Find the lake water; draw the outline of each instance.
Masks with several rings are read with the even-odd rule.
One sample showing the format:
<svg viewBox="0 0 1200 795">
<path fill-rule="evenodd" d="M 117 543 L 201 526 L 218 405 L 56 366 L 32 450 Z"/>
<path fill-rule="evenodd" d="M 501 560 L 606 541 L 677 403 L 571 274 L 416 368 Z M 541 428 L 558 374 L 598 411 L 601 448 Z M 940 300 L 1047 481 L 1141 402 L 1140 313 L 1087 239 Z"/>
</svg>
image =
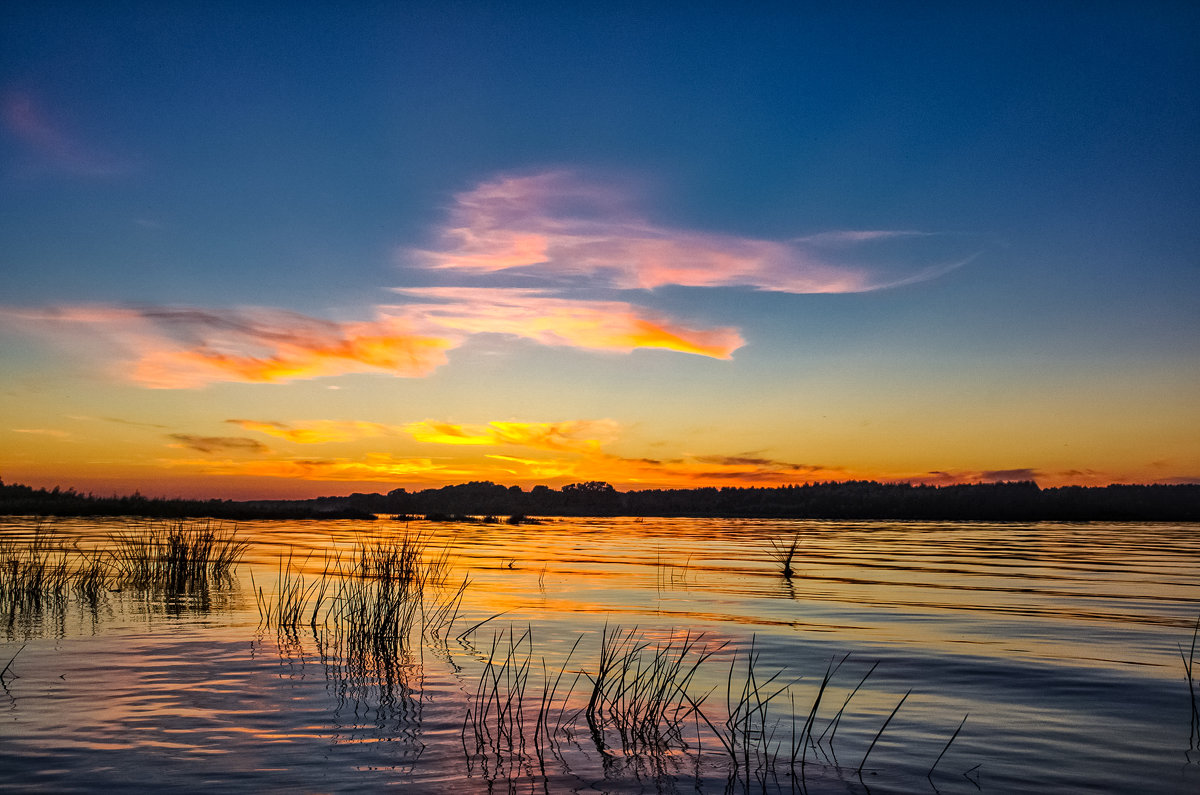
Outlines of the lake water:
<svg viewBox="0 0 1200 795">
<path fill-rule="evenodd" d="M 1200 756 L 1184 662 L 1200 610 L 1200 527 L 1195 525 L 1076 523 L 1023 524 L 645 519 L 552 519 L 538 525 L 372 522 L 244 522 L 236 532 L 252 542 L 232 582 L 186 596 L 122 589 L 91 605 L 78 599 L 3 616 L 0 668 L 14 656 L 0 692 L 0 789 L 70 791 L 137 789 L 329 792 L 394 788 L 417 792 L 1103 792 L 1200 792 Z M 255 591 L 272 600 L 282 565 L 316 583 L 332 555 L 350 556 L 358 542 L 409 532 L 425 533 L 430 549 L 449 551 L 443 597 L 470 577 L 449 632 L 363 653 L 334 627 L 304 624 L 289 632 L 261 626 Z M 590 726 L 584 712 L 600 663 L 601 635 L 649 644 L 627 664 L 649 666 L 656 647 L 666 660 L 700 636 L 685 665 L 708 653 L 686 685 L 690 699 L 667 730 L 651 736 L 612 717 Z M 61 537 L 88 549 L 136 521 L 71 519 L 48 522 Z M 721 740 L 749 675 L 767 714 L 755 712 L 732 758 Z M 785 578 L 770 554 L 771 540 L 799 538 L 793 576 Z M 0 519 L 0 536 L 28 538 L 33 520 Z M 830 665 L 835 666 L 807 733 L 805 725 Z M 636 669 L 626 670 L 627 699 L 635 694 Z"/>
</svg>

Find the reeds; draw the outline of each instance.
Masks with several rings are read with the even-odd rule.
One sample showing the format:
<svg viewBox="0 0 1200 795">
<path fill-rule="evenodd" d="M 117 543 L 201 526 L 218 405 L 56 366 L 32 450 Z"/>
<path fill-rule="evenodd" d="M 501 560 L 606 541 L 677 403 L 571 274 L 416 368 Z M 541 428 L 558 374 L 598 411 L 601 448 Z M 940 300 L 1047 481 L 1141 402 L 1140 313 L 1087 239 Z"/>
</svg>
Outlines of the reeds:
<svg viewBox="0 0 1200 795">
<path fill-rule="evenodd" d="M 234 529 L 226 530 L 209 522 L 199 523 L 178 522 L 164 525 L 149 525 L 112 536 L 114 547 L 110 552 L 115 579 L 131 587 L 146 588 L 159 588 L 169 592 L 184 592 L 219 583 L 228 582 L 232 571 L 248 546 L 248 542 L 237 538 Z"/>
<path fill-rule="evenodd" d="M 39 609 L 46 604 L 66 599 L 70 592 L 73 579 L 70 552 L 59 540 L 39 526 L 35 530 L 32 540 L 24 544 L 6 540 L 0 543 L 0 605 L 10 614 L 18 611 Z"/>
<path fill-rule="evenodd" d="M 1190 699 L 1190 723 L 1189 748 L 1193 750 L 1200 750 L 1200 708 L 1198 708 L 1197 691 L 1195 680 L 1195 656 L 1198 636 L 1200 636 L 1200 618 L 1198 618 L 1193 633 L 1190 649 L 1186 655 L 1181 644 L 1179 648 L 1183 661 Z"/>
<path fill-rule="evenodd" d="M 625 632 L 618 627 L 611 630 L 606 626 L 602 632 L 599 662 L 594 674 L 585 673 L 593 687 L 584 714 L 594 742 L 601 751 L 605 748 L 605 730 L 615 731 L 624 753 L 657 753 L 682 744 L 682 722 L 697 708 L 688 699 L 688 689 L 700 665 L 716 651 L 702 643 L 703 636 L 687 632 L 682 639 L 652 644 L 637 637 L 636 628 Z"/>
<path fill-rule="evenodd" d="M 50 609 L 60 612 L 74 596 L 94 610 L 110 591 L 132 589 L 159 590 L 170 594 L 189 592 L 205 594 L 210 585 L 228 583 L 249 542 L 237 539 L 235 531 L 204 524 L 177 523 L 170 525 L 150 525 L 110 536 L 108 545 L 89 550 L 80 549 L 77 543 L 71 546 L 39 523 L 28 540 L 0 540 L 0 613 L 7 614 L 10 623 L 20 616 L 28 617 Z"/>
<path fill-rule="evenodd" d="M 668 641 L 651 642 L 632 630 L 605 627 L 601 634 L 597 661 L 577 672 L 568 686 L 568 665 L 579 644 L 578 639 L 559 669 L 535 665 L 531 630 L 509 630 L 494 635 L 463 722 L 462 736 L 469 763 L 479 760 L 486 775 L 545 775 L 546 758 L 559 755 L 560 739 L 587 736 L 607 768 L 627 763 L 642 771 L 665 771 L 673 758 L 699 758 L 705 744 L 715 742 L 729 762 L 730 781 L 756 787 L 769 777 L 788 776 L 803 790 L 807 766 L 819 761 L 810 751 L 822 754 L 821 767 L 860 777 L 880 739 L 910 695 L 906 692 L 876 731 L 856 767 L 841 768 L 832 752 L 833 739 L 850 703 L 876 667 L 872 665 L 830 717 L 820 717 L 834 679 L 849 655 L 829 664 L 808 709 L 797 709 L 794 687 L 799 679 L 789 680 L 786 669 L 766 672 L 754 639 L 744 651 L 734 651 L 724 676 L 724 700 L 710 698 L 718 687 L 696 695 L 700 670 L 724 645 L 707 645 L 702 637 L 689 632 Z M 928 769 L 931 776 L 965 725 L 965 717 Z"/>
<path fill-rule="evenodd" d="M 444 641 L 457 617 L 468 582 L 466 578 L 455 590 L 444 587 L 448 568 L 448 548 L 431 549 L 425 536 L 407 533 L 396 538 L 360 543 L 349 561 L 339 557 L 326 559 L 323 573 L 316 582 L 308 582 L 294 568 L 291 558 L 281 559 L 275 591 L 268 596 L 261 587 L 255 590 L 261 625 L 291 635 L 304 625 L 327 636 L 324 640 L 357 655 L 390 654 L 389 648 L 409 645 L 414 629 L 419 627 L 423 636 Z"/>
<path fill-rule="evenodd" d="M 75 546 L 69 547 L 53 533 L 38 525 L 28 542 L 0 540 L 0 610 L 14 616 L 19 611 L 39 610 L 48 606 L 63 605 L 73 594 L 94 605 L 114 583 L 114 572 L 103 551 L 84 551 Z"/>
<path fill-rule="evenodd" d="M 702 709 L 702 700 L 690 700 L 697 714 L 711 730 L 726 752 L 735 769 L 741 769 L 744 773 L 773 769 L 779 757 L 781 747 L 777 735 L 779 720 L 772 721 L 770 715 L 771 704 L 788 686 L 777 686 L 776 682 L 784 674 L 783 669 L 763 679 L 759 669 L 759 654 L 753 637 L 745 656 L 745 672 L 740 681 L 736 674 L 740 655 L 735 652 L 731 659 L 726 681 L 726 719 L 721 724 L 710 719 Z M 794 711 L 790 719 L 795 723 Z"/>
<path fill-rule="evenodd" d="M 790 579 L 795 573 L 792 564 L 797 555 L 799 547 L 799 534 L 795 534 L 790 540 L 776 539 L 769 539 L 768 555 L 779 565 L 781 575 L 786 579 Z"/>
</svg>

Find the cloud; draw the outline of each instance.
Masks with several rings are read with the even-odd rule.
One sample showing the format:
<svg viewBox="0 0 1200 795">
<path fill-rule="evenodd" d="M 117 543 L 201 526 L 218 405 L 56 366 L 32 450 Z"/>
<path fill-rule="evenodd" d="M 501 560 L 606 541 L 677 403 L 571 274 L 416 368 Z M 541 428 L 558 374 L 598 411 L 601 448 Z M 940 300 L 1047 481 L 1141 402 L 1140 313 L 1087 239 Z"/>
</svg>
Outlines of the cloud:
<svg viewBox="0 0 1200 795">
<path fill-rule="evenodd" d="M 994 483 L 1039 480 L 1045 477 L 1045 473 L 1031 468 L 1016 468 L 997 470 L 935 470 L 917 475 L 897 477 L 895 481 L 941 486 L 986 483 Z"/>
<path fill-rule="evenodd" d="M 201 436 L 179 433 L 174 433 L 167 436 L 177 442 L 174 447 L 191 449 L 204 453 L 211 453 L 227 451 L 236 451 L 254 453 L 269 453 L 269 449 L 259 441 L 244 437 Z"/>
<path fill-rule="evenodd" d="M 839 467 L 783 461 L 752 452 L 735 455 L 687 455 L 671 458 L 626 457 L 608 452 L 604 448 L 619 439 L 620 425 L 612 419 L 590 419 L 547 422 L 496 421 L 472 424 L 427 420 L 400 425 L 353 421 L 308 420 L 289 422 L 266 420 L 230 419 L 227 423 L 296 443 L 344 442 L 362 438 L 405 435 L 422 444 L 501 449 L 476 456 L 391 458 L 372 454 L 361 460 L 342 458 L 295 458 L 219 464 L 206 460 L 205 467 L 223 466 L 221 474 L 237 473 L 335 480 L 385 480 L 392 478 L 431 481 L 453 477 L 469 480 L 512 479 L 527 481 L 605 480 L 637 487 L 721 483 L 749 483 L 771 485 L 845 479 L 859 475 Z"/>
<path fill-rule="evenodd" d="M 549 460 L 533 459 L 497 454 L 490 454 L 486 458 L 510 465 L 501 471 L 514 477 L 552 480 L 559 479 L 568 479 L 573 480 L 583 478 L 578 473 L 582 470 L 578 461 L 564 460 Z"/>
<path fill-rule="evenodd" d="M 756 457 L 752 454 L 744 454 L 740 456 L 699 456 L 694 459 L 700 463 L 713 464 L 726 467 L 753 467 L 765 472 L 796 472 L 815 473 L 825 471 L 827 467 L 819 465 L 798 464 L 780 461 L 768 458 Z"/>
<path fill-rule="evenodd" d="M 343 421 L 327 420 L 303 421 L 289 424 L 277 421 L 261 421 L 242 419 L 230 419 L 225 422 L 237 425 L 247 430 L 255 431 L 295 443 L 308 444 L 351 441 L 359 439 L 395 435 L 403 430 L 402 427 L 362 421 Z"/>
<path fill-rule="evenodd" d="M 847 230 L 774 241 L 666 227 L 648 221 L 633 209 L 629 196 L 614 186 L 587 182 L 566 171 L 497 178 L 456 196 L 436 247 L 408 252 L 410 260 L 428 269 L 477 275 L 503 273 L 540 277 L 556 283 L 580 283 L 628 289 L 649 289 L 666 285 L 706 287 L 746 286 L 789 293 L 838 293 L 870 291 L 931 278 L 970 260 L 962 238 L 907 230 Z"/>
<path fill-rule="evenodd" d="M 699 326 L 623 300 L 596 300 L 578 288 L 737 287 L 798 293 L 858 292 L 920 281 L 966 261 L 935 249 L 949 237 L 908 230 L 840 230 L 780 242 L 669 228 L 649 222 L 633 209 L 627 194 L 613 186 L 586 182 L 565 171 L 491 180 L 459 195 L 440 234 L 442 247 L 410 252 L 415 263 L 439 274 L 477 284 L 394 288 L 395 302 L 373 306 L 369 320 L 338 322 L 273 308 L 210 309 L 179 306 L 75 305 L 35 309 L 0 309 L 0 321 L 62 339 L 69 350 L 94 352 L 96 361 L 120 360 L 112 370 L 122 378 L 150 388 L 197 388 L 216 383 L 277 383 L 357 373 L 381 373 L 399 377 L 426 377 L 448 361 L 448 352 L 483 334 L 528 340 L 541 345 L 618 353 L 657 349 L 727 360 L 746 342 L 736 328 Z M 10 122 L 27 131 L 46 130 L 29 101 L 9 99 Z M 538 287 L 478 286 L 479 276 L 501 273 L 542 279 Z"/>
<path fill-rule="evenodd" d="M 990 483 L 1024 481 L 1035 480 L 1042 476 L 1038 470 L 1030 468 L 1017 468 L 1015 469 L 991 470 L 980 471 L 979 476 L 979 480 Z"/>
<path fill-rule="evenodd" d="M 233 310 L 151 306 L 75 305 L 32 309 L 0 308 L 0 321 L 60 338 L 69 349 L 98 348 L 97 354 L 132 359 L 118 368 L 121 377 L 150 388 L 193 388 L 219 382 L 276 383 L 353 373 L 384 373 L 401 377 L 425 377 L 447 361 L 447 353 L 477 334 L 492 333 L 525 338 L 541 344 L 626 353 L 636 348 L 656 348 L 726 359 L 744 342 L 733 328 L 693 329 L 620 301 L 595 302 L 553 297 L 534 290 L 467 288 L 426 288 L 397 291 L 415 300 L 411 304 L 379 306 L 375 320 L 339 323 L 277 309 L 247 308 Z"/>
<path fill-rule="evenodd" d="M 628 352 L 638 348 L 657 348 L 727 360 L 745 341 L 733 328 L 694 329 L 628 303 L 617 301 L 594 301 L 557 297 L 540 289 L 437 287 L 398 289 L 394 292 L 419 302 L 382 308 L 427 333 L 450 337 L 489 333 L 511 335 L 551 346 L 566 346 L 599 351 Z"/>
<path fill-rule="evenodd" d="M 192 388 L 218 382 L 276 383 L 349 373 L 380 372 L 406 377 L 421 377 L 445 362 L 445 351 L 456 343 L 451 340 L 413 333 L 400 318 L 386 318 L 365 322 L 338 323 L 281 310 L 257 308 L 214 310 L 183 307 L 120 307 L 108 305 L 79 305 L 32 310 L 0 310 L 3 319 L 52 334 L 67 334 L 74 343 L 82 330 L 93 344 L 103 344 L 107 351 L 120 350 L 134 362 L 120 371 L 123 377 L 151 388 Z"/>
<path fill-rule="evenodd" d="M 618 428 L 617 423 L 610 420 L 581 420 L 545 423 L 511 422 L 494 421 L 484 425 L 462 425 L 432 421 L 410 424 L 407 429 L 418 442 L 458 445 L 509 445 L 543 450 L 597 453 L 603 444 L 614 437 Z"/>
<path fill-rule="evenodd" d="M 63 440 L 70 439 L 72 435 L 69 432 L 57 429 L 31 428 L 14 428 L 10 431 L 17 433 L 46 436 Z"/>
<path fill-rule="evenodd" d="M 110 155 L 70 133 L 46 111 L 44 107 L 29 93 L 11 89 L 5 92 L 3 99 L 3 118 L 6 129 L 25 144 L 37 156 L 38 160 L 61 172 L 88 177 L 107 177 L 126 171 L 128 167 Z"/>
</svg>

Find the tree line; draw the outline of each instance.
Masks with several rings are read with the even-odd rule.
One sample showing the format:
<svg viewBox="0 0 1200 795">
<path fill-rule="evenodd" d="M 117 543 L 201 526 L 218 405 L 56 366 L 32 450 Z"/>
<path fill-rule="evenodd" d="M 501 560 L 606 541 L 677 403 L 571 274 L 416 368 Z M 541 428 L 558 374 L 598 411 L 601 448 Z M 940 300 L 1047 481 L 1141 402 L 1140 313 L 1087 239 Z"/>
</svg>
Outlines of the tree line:
<svg viewBox="0 0 1200 795">
<path fill-rule="evenodd" d="M 131 515 L 165 518 L 194 516 L 233 519 L 352 518 L 394 515 L 445 518 L 468 516 L 521 517 L 548 516 L 614 516 L 1021 521 L 1200 521 L 1200 484 L 1077 486 L 1041 488 L 1033 481 L 947 485 L 930 485 L 853 481 L 770 487 L 719 487 L 619 491 L 607 483 L 595 481 L 571 484 L 558 489 L 540 485 L 529 490 L 482 481 L 414 491 L 399 488 L 383 493 L 360 493 L 303 500 L 192 500 L 147 498 L 140 495 L 103 497 L 56 488 L 49 490 L 0 483 L 0 515 Z"/>
</svg>

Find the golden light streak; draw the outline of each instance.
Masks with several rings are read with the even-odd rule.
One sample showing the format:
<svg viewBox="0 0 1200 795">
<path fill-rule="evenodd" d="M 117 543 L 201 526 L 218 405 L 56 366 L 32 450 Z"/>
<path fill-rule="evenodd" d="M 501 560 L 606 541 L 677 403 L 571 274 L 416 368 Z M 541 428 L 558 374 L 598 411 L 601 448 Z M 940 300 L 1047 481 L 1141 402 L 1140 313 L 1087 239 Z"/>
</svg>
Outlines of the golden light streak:
<svg viewBox="0 0 1200 795">
<path fill-rule="evenodd" d="M 383 454 L 369 454 L 360 460 L 341 457 L 257 460 L 232 460 L 170 459 L 161 462 L 165 467 L 191 469 L 205 475 L 230 475 L 297 479 L 301 480 L 381 482 L 464 478 L 474 474 L 469 470 L 439 464 L 428 458 L 396 458 Z"/>
</svg>

